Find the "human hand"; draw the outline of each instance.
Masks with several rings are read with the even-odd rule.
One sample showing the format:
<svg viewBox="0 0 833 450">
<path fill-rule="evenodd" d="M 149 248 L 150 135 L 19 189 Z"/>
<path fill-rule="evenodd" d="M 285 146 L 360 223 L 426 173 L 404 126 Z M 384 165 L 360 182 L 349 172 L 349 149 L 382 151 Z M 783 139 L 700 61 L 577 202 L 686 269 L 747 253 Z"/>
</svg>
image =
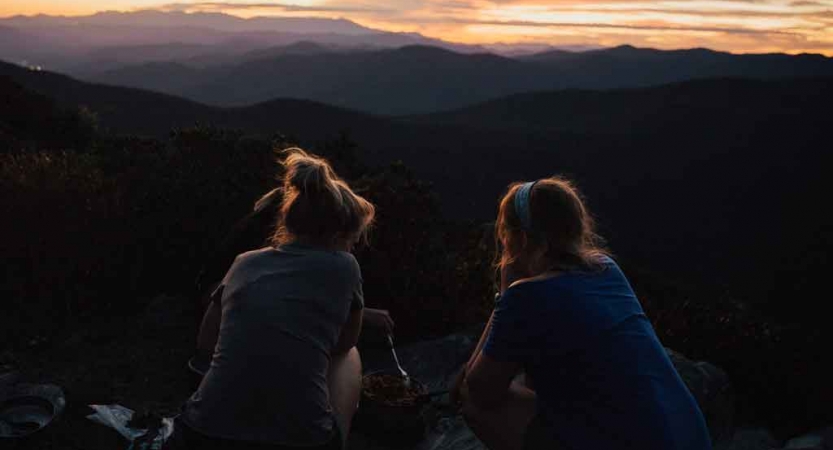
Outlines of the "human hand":
<svg viewBox="0 0 833 450">
<path fill-rule="evenodd" d="M 378 328 L 382 328 L 387 334 L 391 334 L 395 326 L 395 323 L 390 315 L 388 310 L 365 308 L 363 314 L 363 320 L 369 325 Z"/>
<path fill-rule="evenodd" d="M 500 276 L 501 287 L 500 292 L 502 293 L 513 283 L 518 280 L 526 277 L 526 271 L 521 263 L 515 262 L 511 264 L 507 264 L 501 267 Z"/>
<path fill-rule="evenodd" d="M 510 279 L 509 269 L 508 265 L 502 265 L 500 268 L 500 279 L 499 294 L 503 294 L 508 287 L 509 284 L 511 284 Z"/>
</svg>

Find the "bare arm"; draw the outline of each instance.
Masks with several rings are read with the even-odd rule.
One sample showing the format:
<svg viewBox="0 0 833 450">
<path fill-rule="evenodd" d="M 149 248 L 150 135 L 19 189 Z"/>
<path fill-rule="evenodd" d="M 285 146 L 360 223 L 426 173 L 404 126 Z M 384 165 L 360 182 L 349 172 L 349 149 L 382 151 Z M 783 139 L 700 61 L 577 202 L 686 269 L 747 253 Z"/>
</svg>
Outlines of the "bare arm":
<svg viewBox="0 0 833 450">
<path fill-rule="evenodd" d="M 460 370 L 450 390 L 452 403 L 462 400 L 460 395 L 465 396 L 466 385 L 466 377 L 474 365 L 477 358 L 481 355 L 483 347 L 491 331 L 494 313 L 493 311 L 481 335 L 478 343 L 468 361 Z M 502 295 L 510 285 L 519 278 L 516 274 L 517 270 L 515 270 L 511 267 L 506 267 L 501 271 L 500 278 L 500 292 Z"/>
<path fill-rule="evenodd" d="M 468 370 L 465 381 L 466 387 L 464 394 L 476 407 L 486 410 L 499 407 L 508 400 L 509 388 L 521 368 L 520 364 L 508 361 L 500 361 L 485 355 L 481 352 Z M 534 399 L 534 392 L 518 383 L 519 390 Z"/>
<path fill-rule="evenodd" d="M 197 338 L 197 351 L 202 354 L 210 356 L 214 351 L 218 338 L 220 328 L 222 312 L 221 300 L 223 289 L 219 286 L 212 294 L 201 323 Z"/>
<path fill-rule="evenodd" d="M 333 351 L 334 355 L 339 355 L 347 353 L 352 348 L 356 346 L 362 326 L 363 309 L 359 309 L 357 310 L 351 311 L 347 321 L 343 327 L 338 341 Z"/>
<path fill-rule="evenodd" d="M 395 326 L 395 324 L 388 310 L 369 308 L 363 308 L 363 324 L 379 328 L 390 334 L 392 333 Z"/>
<path fill-rule="evenodd" d="M 479 354 L 480 355 L 491 330 L 494 313 L 493 311 L 481 335 L 478 343 L 471 355 L 469 360 L 466 364 L 464 368 L 467 374 L 471 368 L 474 364 Z"/>
<path fill-rule="evenodd" d="M 481 335 L 478 343 L 471 355 L 468 362 L 460 369 L 455 378 L 450 389 L 450 400 L 454 403 L 461 403 L 467 396 L 467 376 L 481 351 L 490 332 L 494 313 L 492 313 Z"/>
</svg>

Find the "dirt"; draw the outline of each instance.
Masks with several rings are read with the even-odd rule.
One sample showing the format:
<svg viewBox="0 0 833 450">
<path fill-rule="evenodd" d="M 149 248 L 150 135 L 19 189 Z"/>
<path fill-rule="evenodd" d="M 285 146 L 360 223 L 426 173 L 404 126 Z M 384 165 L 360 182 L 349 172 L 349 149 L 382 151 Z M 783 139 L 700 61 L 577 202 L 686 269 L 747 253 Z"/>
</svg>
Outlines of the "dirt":
<svg viewBox="0 0 833 450">
<path fill-rule="evenodd" d="M 0 441 L 0 447 L 16 449 L 110 450 L 128 447 L 128 442 L 112 429 L 94 423 L 85 417 L 92 413 L 89 404 L 120 404 L 139 412 L 169 416 L 177 414 L 182 403 L 192 392 L 193 382 L 185 364 L 193 353 L 197 325 L 195 308 L 190 308 L 186 299 L 165 296 L 154 299 L 144 312 L 128 317 L 110 318 L 105 322 L 92 321 L 72 327 L 75 331 L 53 339 L 31 340 L 28 347 L 4 351 L 4 359 L 13 363 L 21 373 L 21 381 L 61 385 L 67 400 L 67 408 L 61 416 L 46 428 L 24 439 Z"/>
</svg>

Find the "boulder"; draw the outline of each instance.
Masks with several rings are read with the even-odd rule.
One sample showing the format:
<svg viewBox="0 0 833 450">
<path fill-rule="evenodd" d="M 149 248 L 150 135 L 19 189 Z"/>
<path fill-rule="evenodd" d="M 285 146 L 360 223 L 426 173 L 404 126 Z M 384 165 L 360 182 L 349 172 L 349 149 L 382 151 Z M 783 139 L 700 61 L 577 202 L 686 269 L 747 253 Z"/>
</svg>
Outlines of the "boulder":
<svg viewBox="0 0 833 450">
<path fill-rule="evenodd" d="M 737 433 L 733 432 L 734 399 L 728 377 L 724 371 L 710 363 L 690 360 L 678 352 L 667 349 L 669 356 L 703 411 L 713 439 L 724 450 L 767 450 L 778 446 L 768 433 L 762 430 L 747 430 Z M 410 376 L 424 383 L 433 391 L 448 388 L 460 368 L 469 358 L 478 341 L 483 324 L 456 334 L 416 343 L 396 350 L 401 364 L 407 370 Z M 439 407 L 428 412 L 429 429 L 424 440 L 416 446 L 416 450 L 481 450 L 483 446 L 466 425 L 464 420 L 453 409 L 440 407 L 449 400 L 446 395 L 437 399 Z M 395 366 L 390 350 L 383 345 L 376 345 L 361 351 L 366 373 L 378 370 L 393 370 Z M 357 435 L 354 448 L 375 448 Z M 354 440 L 351 436 L 351 446 Z"/>
<path fill-rule="evenodd" d="M 833 427 L 828 428 L 817 432 L 810 433 L 788 440 L 783 450 L 833 450 Z"/>
<path fill-rule="evenodd" d="M 705 417 L 713 442 L 717 443 L 733 439 L 734 431 L 733 427 L 734 413 L 734 394 L 726 372 L 714 365 L 703 361 L 693 361 L 681 354 L 671 349 L 665 349 L 681 377 L 695 398 Z"/>
<path fill-rule="evenodd" d="M 730 439 L 726 439 L 715 445 L 714 450 L 772 450 L 778 448 L 778 443 L 769 431 L 764 429 L 756 428 L 754 429 L 738 429 Z"/>
</svg>

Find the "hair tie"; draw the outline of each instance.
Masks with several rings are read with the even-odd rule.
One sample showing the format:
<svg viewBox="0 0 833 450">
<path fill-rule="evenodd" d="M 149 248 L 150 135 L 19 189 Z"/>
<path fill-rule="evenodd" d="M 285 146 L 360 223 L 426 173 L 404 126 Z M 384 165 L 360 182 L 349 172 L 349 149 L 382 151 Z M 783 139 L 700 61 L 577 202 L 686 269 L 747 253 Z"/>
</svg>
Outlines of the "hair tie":
<svg viewBox="0 0 833 450">
<path fill-rule="evenodd" d="M 515 197 L 515 210 L 520 220 L 522 228 L 526 231 L 531 231 L 531 219 L 529 201 L 532 189 L 537 182 L 537 181 L 524 183 L 517 191 Z"/>
</svg>

